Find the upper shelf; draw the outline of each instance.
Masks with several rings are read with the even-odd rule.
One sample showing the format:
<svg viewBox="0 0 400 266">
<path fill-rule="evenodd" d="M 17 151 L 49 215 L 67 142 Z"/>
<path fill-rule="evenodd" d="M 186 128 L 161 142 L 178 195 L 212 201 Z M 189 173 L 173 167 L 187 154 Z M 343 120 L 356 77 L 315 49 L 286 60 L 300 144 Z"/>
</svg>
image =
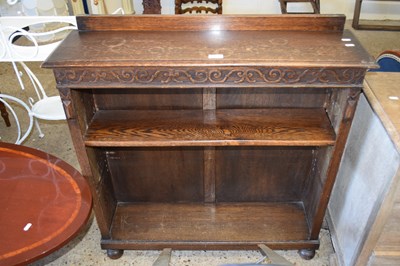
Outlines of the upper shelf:
<svg viewBox="0 0 400 266">
<path fill-rule="evenodd" d="M 89 16 L 77 18 L 80 31 L 72 32 L 42 66 L 47 67 L 132 67 L 230 67 L 249 66 L 298 67 L 343 67 L 364 68 L 374 67 L 374 60 L 364 50 L 355 38 L 348 31 L 343 34 L 344 16 L 309 15 L 271 16 L 223 16 L 141 16 L 93 17 Z"/>
<path fill-rule="evenodd" d="M 288 108 L 278 109 L 272 108 L 270 109 L 229 109 L 207 110 L 102 110 L 97 112 L 89 125 L 85 138 L 85 144 L 89 146 L 115 146 L 138 147 L 183 146 L 273 146 L 318 146 L 333 145 L 335 141 L 335 134 L 328 118 L 323 108 L 308 108 L 304 109 L 296 108 L 292 109 Z"/>
</svg>

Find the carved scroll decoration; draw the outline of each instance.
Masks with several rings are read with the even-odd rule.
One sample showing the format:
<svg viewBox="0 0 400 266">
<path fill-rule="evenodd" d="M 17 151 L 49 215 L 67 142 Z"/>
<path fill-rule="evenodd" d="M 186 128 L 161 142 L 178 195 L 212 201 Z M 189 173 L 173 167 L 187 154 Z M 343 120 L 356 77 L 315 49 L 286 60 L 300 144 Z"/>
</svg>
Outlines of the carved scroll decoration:
<svg viewBox="0 0 400 266">
<path fill-rule="evenodd" d="M 281 84 L 285 85 L 298 84 L 331 84 L 336 85 L 357 84 L 361 84 L 365 73 L 365 69 L 350 69 L 346 68 L 340 69 L 310 68 L 249 67 L 241 68 L 230 68 L 226 67 L 220 68 L 191 69 L 167 68 L 119 68 L 93 69 L 81 69 L 67 70 L 59 69 L 55 71 L 57 81 L 59 85 L 72 84 L 88 84 L 92 85 L 96 83 L 107 85 L 116 84 L 132 84 L 143 85 L 147 84 L 156 85 L 184 85 L 182 84 L 203 85 L 207 84 L 214 85 L 222 85 L 237 84 L 250 85 Z"/>
</svg>

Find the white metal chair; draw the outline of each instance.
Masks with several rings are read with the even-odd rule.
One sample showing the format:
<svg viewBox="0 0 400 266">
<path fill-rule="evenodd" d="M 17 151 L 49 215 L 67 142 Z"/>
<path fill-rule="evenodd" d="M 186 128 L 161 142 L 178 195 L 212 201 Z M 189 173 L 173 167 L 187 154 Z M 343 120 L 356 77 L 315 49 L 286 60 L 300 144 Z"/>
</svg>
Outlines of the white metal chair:
<svg viewBox="0 0 400 266">
<path fill-rule="evenodd" d="M 0 41 L 0 62 L 11 62 L 17 79 L 22 90 L 25 90 L 26 85 L 22 79 L 22 75 L 27 75 L 28 79 L 35 91 L 36 97 L 28 97 L 30 108 L 30 113 L 34 119 L 40 137 L 44 136 L 36 119 L 53 120 L 64 120 L 65 116 L 60 97 L 56 96 L 48 97 L 41 83 L 37 77 L 24 62 L 31 61 L 44 61 L 51 52 L 58 46 L 62 39 L 59 35 L 66 31 L 77 29 L 76 18 L 72 16 L 58 16 L 44 17 L 36 16 L 32 17 L 28 16 L 20 17 L 0 17 L 0 28 L 1 32 Z M 52 25 L 56 28 L 49 30 L 42 28 L 39 33 L 32 30 L 28 30 L 39 26 L 37 25 Z M 19 38 L 24 38 L 29 45 L 19 45 L 15 40 Z"/>
<path fill-rule="evenodd" d="M 0 94 L 0 102 L 4 104 L 7 109 L 9 110 L 15 121 L 17 129 L 17 137 L 15 142 L 16 144 L 20 144 L 27 138 L 33 127 L 34 119 L 34 118 L 31 111 L 30 110 L 29 106 L 19 99 L 15 97 L 8 95 L 4 94 Z M 16 103 L 21 105 L 26 111 L 29 117 L 29 125 L 26 130 L 24 134 L 22 136 L 22 131 L 20 123 L 18 117 L 15 112 L 11 105 L 5 100 L 4 99 L 10 100 L 16 102 Z"/>
</svg>

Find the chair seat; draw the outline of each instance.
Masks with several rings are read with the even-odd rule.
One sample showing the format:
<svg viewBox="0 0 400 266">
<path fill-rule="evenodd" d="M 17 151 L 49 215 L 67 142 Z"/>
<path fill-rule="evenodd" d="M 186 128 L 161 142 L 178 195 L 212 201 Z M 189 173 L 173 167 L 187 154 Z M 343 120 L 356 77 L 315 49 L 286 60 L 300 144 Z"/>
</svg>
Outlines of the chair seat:
<svg viewBox="0 0 400 266">
<path fill-rule="evenodd" d="M 36 118 L 48 120 L 65 120 L 66 118 L 60 96 L 53 96 L 51 97 L 47 97 L 39 101 L 34 104 L 31 111 Z"/>
<path fill-rule="evenodd" d="M 370 72 L 400 72 L 400 50 L 387 50 L 383 52 L 382 52 L 376 60 L 380 67 L 379 69 L 371 69 Z"/>
</svg>

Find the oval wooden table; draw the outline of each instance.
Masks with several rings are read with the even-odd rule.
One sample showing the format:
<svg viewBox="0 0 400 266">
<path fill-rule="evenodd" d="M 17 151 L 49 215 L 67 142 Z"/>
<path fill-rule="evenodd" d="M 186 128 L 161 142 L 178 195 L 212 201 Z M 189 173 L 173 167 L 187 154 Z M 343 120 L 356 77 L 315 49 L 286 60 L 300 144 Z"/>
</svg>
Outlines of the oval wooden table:
<svg viewBox="0 0 400 266">
<path fill-rule="evenodd" d="M 49 154 L 31 148 L 0 142 L 0 265 L 23 265 L 48 255 L 65 244 L 74 237 L 88 220 L 92 205 L 92 199 L 88 184 L 78 171 L 65 162 Z"/>
</svg>

